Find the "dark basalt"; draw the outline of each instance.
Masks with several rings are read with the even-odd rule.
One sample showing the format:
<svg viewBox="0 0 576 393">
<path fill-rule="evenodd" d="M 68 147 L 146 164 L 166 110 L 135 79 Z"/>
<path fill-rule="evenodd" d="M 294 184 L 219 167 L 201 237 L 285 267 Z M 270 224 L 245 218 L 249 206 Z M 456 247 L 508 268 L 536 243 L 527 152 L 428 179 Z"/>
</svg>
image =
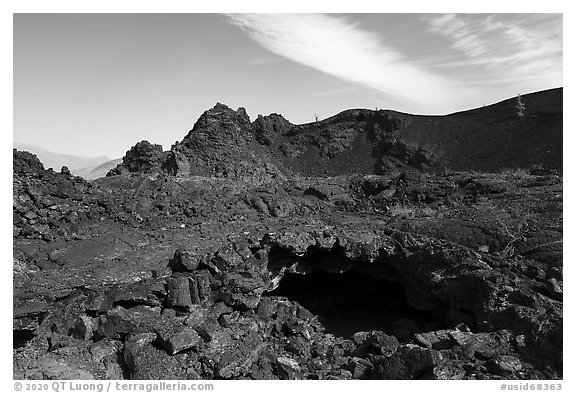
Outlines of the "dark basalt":
<svg viewBox="0 0 576 393">
<path fill-rule="evenodd" d="M 452 171 L 442 154 L 407 142 L 406 131 L 415 124 L 412 116 L 384 111 L 352 110 L 309 125 L 293 125 L 279 115 L 260 117 L 251 124 L 245 112 L 219 104 L 202 115 L 190 133 L 166 153 L 157 145 L 141 142 L 128 152 L 123 163 L 109 176 L 89 183 L 68 173 L 45 170 L 33 154 L 14 151 L 13 236 L 14 240 L 13 361 L 15 379 L 562 379 L 563 280 L 562 257 L 562 172 L 545 165 L 489 173 Z M 347 158 L 351 160 L 350 172 L 342 171 Z M 368 153 L 363 159 L 352 157 L 362 150 Z"/>
<path fill-rule="evenodd" d="M 154 169 L 174 175 L 191 175 L 214 176 L 262 184 L 288 177 L 292 174 L 321 177 L 358 173 L 369 174 L 398 174 L 409 168 L 428 171 L 442 171 L 447 168 L 463 171 L 484 171 L 495 172 L 512 168 L 529 168 L 534 165 L 557 169 L 562 169 L 562 112 L 563 92 L 561 88 L 524 95 L 527 109 L 524 117 L 518 117 L 515 108 L 516 99 L 506 100 L 490 106 L 443 116 L 418 116 L 387 110 L 352 109 L 313 123 L 294 125 L 280 115 L 259 116 L 252 124 L 243 107 L 235 110 L 219 103 L 202 115 L 187 136 L 164 153 L 144 140 L 132 148 L 118 167 L 110 172 L 110 176 L 126 170 L 148 172 Z"/>
</svg>

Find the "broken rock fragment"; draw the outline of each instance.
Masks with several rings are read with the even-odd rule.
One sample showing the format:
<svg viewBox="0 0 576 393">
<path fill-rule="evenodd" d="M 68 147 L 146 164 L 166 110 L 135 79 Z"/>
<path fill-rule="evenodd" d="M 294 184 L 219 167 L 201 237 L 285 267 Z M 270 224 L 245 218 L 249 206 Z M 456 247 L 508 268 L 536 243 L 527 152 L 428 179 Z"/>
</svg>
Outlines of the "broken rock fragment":
<svg viewBox="0 0 576 393">
<path fill-rule="evenodd" d="M 168 265 L 173 271 L 193 271 L 197 269 L 199 262 L 198 258 L 194 255 L 189 252 L 185 249 L 180 247 L 175 252 L 173 257 L 170 261 Z"/>
<path fill-rule="evenodd" d="M 163 347 L 167 350 L 169 354 L 173 355 L 177 353 L 197 346 L 202 340 L 198 333 L 193 328 L 188 326 L 184 326 L 176 328 L 172 326 L 167 326 L 160 329 L 158 333 L 158 338 Z"/>
<path fill-rule="evenodd" d="M 172 277 L 167 280 L 167 290 L 168 294 L 167 299 L 167 303 L 168 307 L 180 307 L 189 310 L 193 304 L 190 291 L 190 286 L 188 277 Z"/>
<path fill-rule="evenodd" d="M 291 358 L 287 357 L 279 357 L 276 359 L 277 373 L 281 379 L 289 379 L 287 380 L 301 379 L 302 377 L 301 373 L 301 369 L 297 361 Z"/>
</svg>

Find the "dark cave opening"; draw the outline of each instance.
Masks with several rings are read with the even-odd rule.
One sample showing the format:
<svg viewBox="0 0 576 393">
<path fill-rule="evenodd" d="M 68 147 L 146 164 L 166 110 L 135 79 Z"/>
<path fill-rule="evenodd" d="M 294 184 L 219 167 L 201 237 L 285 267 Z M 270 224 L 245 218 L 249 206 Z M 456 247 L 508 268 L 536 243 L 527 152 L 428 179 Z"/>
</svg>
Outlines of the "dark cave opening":
<svg viewBox="0 0 576 393">
<path fill-rule="evenodd" d="M 377 330 L 395 336 L 402 341 L 409 339 L 415 333 L 435 330 L 445 328 L 444 312 L 418 309 L 409 304 L 404 288 L 400 283 L 380 278 L 375 278 L 365 271 L 353 269 L 340 273 L 333 273 L 317 269 L 304 274 L 285 272 L 277 288 L 264 295 L 269 296 L 283 296 L 298 303 L 317 316 L 327 332 L 339 337 L 350 338 L 355 332 Z"/>
<path fill-rule="evenodd" d="M 31 340 L 35 337 L 35 334 L 33 330 L 23 329 L 17 329 L 13 330 L 13 349 L 17 349 L 23 347 Z"/>
</svg>

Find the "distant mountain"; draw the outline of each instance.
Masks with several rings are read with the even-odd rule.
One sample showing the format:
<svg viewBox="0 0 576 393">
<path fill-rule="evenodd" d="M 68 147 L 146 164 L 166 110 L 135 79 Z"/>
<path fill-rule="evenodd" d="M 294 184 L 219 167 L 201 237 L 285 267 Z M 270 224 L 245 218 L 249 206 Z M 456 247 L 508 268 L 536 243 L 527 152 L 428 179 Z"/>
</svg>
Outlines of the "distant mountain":
<svg viewBox="0 0 576 393">
<path fill-rule="evenodd" d="M 105 176 L 108 171 L 122 162 L 121 158 L 112 160 L 106 156 L 90 157 L 86 157 L 57 153 L 45 149 L 39 146 L 14 142 L 12 147 L 22 151 L 27 151 L 37 156 L 46 169 L 51 168 L 56 171 L 60 171 L 63 166 L 67 166 L 71 173 L 77 176 L 81 176 L 87 180 L 93 180 Z"/>
<path fill-rule="evenodd" d="M 76 169 L 71 171 L 72 174 L 82 177 L 87 180 L 92 180 L 100 178 L 105 177 L 107 173 L 118 165 L 122 162 L 122 157 L 117 159 L 111 160 L 99 165 L 91 166 L 84 168 Z"/>
<path fill-rule="evenodd" d="M 82 168 L 98 166 L 112 160 L 106 156 L 90 157 L 86 157 L 64 154 L 52 152 L 39 146 L 14 142 L 13 145 L 16 149 L 27 151 L 36 155 L 43 164 L 46 169 L 51 168 L 59 172 L 62 166 L 67 166 L 71 171 Z"/>
</svg>

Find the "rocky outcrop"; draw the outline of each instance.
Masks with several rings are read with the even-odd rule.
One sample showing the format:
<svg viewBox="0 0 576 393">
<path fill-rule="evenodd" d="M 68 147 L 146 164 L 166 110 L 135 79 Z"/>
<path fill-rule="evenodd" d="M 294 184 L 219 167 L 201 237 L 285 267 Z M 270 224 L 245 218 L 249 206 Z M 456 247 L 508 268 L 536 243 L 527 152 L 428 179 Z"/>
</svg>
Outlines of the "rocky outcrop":
<svg viewBox="0 0 576 393">
<path fill-rule="evenodd" d="M 163 152 L 162 146 L 157 144 L 152 144 L 145 140 L 140 142 L 139 142 L 130 149 L 123 158 L 121 163 L 108 172 L 106 176 L 110 176 L 119 175 L 125 173 L 135 172 L 146 173 L 156 173 L 163 171 L 174 174 L 174 169 L 170 167 L 168 159 L 170 155 L 168 152 Z"/>
<path fill-rule="evenodd" d="M 13 172 L 15 176 L 19 176 L 29 174 L 33 176 L 38 176 L 44 172 L 44 166 L 36 156 L 26 151 L 18 151 L 17 149 L 13 149 Z"/>
<path fill-rule="evenodd" d="M 146 141 L 140 142 L 128 151 L 121 164 L 109 172 L 107 176 L 111 176 L 129 172 L 156 173 L 160 172 L 180 177 L 203 176 L 244 181 L 251 184 L 263 184 L 286 179 L 285 173 L 276 166 L 273 157 L 257 147 L 263 142 L 269 122 L 258 120 L 259 127 L 254 131 L 245 110 L 241 108 L 235 111 L 225 105 L 218 103 L 212 109 L 205 111 L 185 138 L 172 146 L 170 151 L 164 153 L 160 145 L 153 145 Z"/>
<path fill-rule="evenodd" d="M 177 250 L 166 274 L 132 284 L 121 290 L 104 290 L 96 308 L 93 293 L 85 290 L 77 292 L 53 313 L 42 320 L 28 349 L 60 339 L 63 355 L 77 348 L 93 348 L 107 344 L 110 350 L 108 357 L 94 356 L 74 366 L 64 374 L 72 378 L 82 370 L 96 377 L 106 371 L 105 358 L 112 368 L 138 379 L 223 378 L 286 379 L 413 379 L 426 378 L 449 379 L 548 378 L 547 370 L 561 366 L 561 302 L 542 294 L 541 288 L 550 277 L 545 276 L 535 281 L 531 277 L 510 271 L 504 259 L 480 255 L 465 248 L 383 229 L 378 230 L 311 226 L 287 229 L 264 236 L 258 244 L 232 243 L 202 255 L 194 255 L 182 249 Z M 357 331 L 349 337 L 329 333 L 326 323 L 362 323 L 367 314 L 351 321 L 328 313 L 329 304 L 322 300 L 316 307 L 317 317 L 292 299 L 276 295 L 289 274 L 303 279 L 314 272 L 353 272 L 364 275 L 364 280 L 376 279 L 400 292 L 384 292 L 390 302 L 403 302 L 402 310 L 413 310 L 410 318 L 395 314 L 391 307 L 381 330 Z M 336 304 L 331 309 L 343 314 L 349 310 L 342 306 L 348 299 L 329 292 Z M 380 307 L 360 291 L 356 300 L 369 308 Z M 16 375 L 27 377 L 23 362 L 17 362 Z M 317 282 L 313 293 L 322 294 L 326 289 Z M 63 362 L 66 356 L 54 354 L 53 362 Z M 40 363 L 39 371 L 45 375 L 50 371 Z M 541 325 L 543 312 L 548 323 Z M 521 314 L 522 323 L 515 319 Z"/>
<path fill-rule="evenodd" d="M 189 134 L 169 151 L 143 141 L 129 151 L 115 174 L 89 183 L 67 171 L 46 170 L 32 154 L 13 151 L 13 369 L 17 379 L 562 379 L 563 346 L 562 173 L 544 166 L 496 173 L 454 172 L 442 167 L 444 152 L 410 142 L 405 136 L 415 122 L 429 120 L 387 111 L 351 110 L 317 123 L 293 126 L 279 115 L 260 117 L 251 124 L 245 112 L 218 105 L 203 114 Z"/>
<path fill-rule="evenodd" d="M 261 116 L 260 114 L 252 124 L 256 140 L 259 144 L 270 146 L 280 137 L 288 133 L 292 129 L 293 125 L 281 115 L 277 114 L 271 114 L 267 116 Z"/>
<path fill-rule="evenodd" d="M 61 284 L 75 262 L 87 264 L 111 258 L 108 269 L 135 269 L 122 260 L 122 242 L 102 243 L 86 235 L 98 233 L 88 215 L 80 215 L 74 223 L 78 236 L 57 236 L 48 243 L 57 244 L 43 265 L 37 258 L 41 253 L 20 250 L 15 256 L 16 295 L 14 316 L 15 376 L 19 378 L 139 378 L 365 379 L 369 378 L 504 379 L 555 378 L 561 375 L 563 273 L 557 259 L 534 259 L 519 239 L 532 233 L 531 223 L 499 215 L 498 200 L 511 211 L 529 208 L 522 196 L 530 195 L 537 222 L 558 222 L 558 210 L 541 211 L 541 206 L 553 207 L 554 191 L 561 180 L 553 175 L 504 174 L 497 177 L 474 174 L 423 175 L 417 172 L 393 176 L 357 176 L 329 180 L 311 179 L 265 187 L 231 185 L 229 181 L 176 182 L 167 178 L 113 176 L 92 184 L 66 174 L 43 170 L 30 155 L 15 153 L 16 212 L 33 225 L 21 199 L 31 191 L 30 209 L 40 217 L 54 210 L 44 200 L 60 193 L 73 212 L 94 209 L 95 217 L 117 222 L 137 234 L 139 219 L 122 221 L 137 214 L 149 230 L 162 232 L 175 218 L 193 231 L 196 216 L 202 223 L 214 216 L 218 223 L 234 214 L 251 217 L 252 226 L 240 223 L 191 233 L 187 245 L 173 249 L 169 263 L 158 258 L 155 272 L 111 285 L 79 276 L 80 283 L 50 289 L 50 271 L 55 271 Z M 455 236 L 465 217 L 482 214 L 487 226 Z M 169 247 L 186 235 L 166 231 L 167 236 L 154 236 L 155 247 Z M 455 204 L 450 223 L 431 219 Z M 201 210 L 200 200 L 222 201 L 222 211 L 216 203 Z M 18 232 L 14 245 L 36 239 Z M 424 220 L 450 230 L 443 232 L 421 225 Z M 20 286 L 36 277 L 42 286 Z M 94 248 L 93 262 L 86 259 L 86 249 Z M 541 251 L 555 238 L 543 237 Z M 173 201 L 196 200 L 191 207 Z M 329 224 L 336 212 L 341 217 L 337 223 Z M 485 210 L 485 198 L 494 198 Z M 74 241 L 83 252 L 74 251 Z"/>
<path fill-rule="evenodd" d="M 526 168 L 543 164 L 548 169 L 561 169 L 562 89 L 558 89 L 527 95 L 534 106 L 543 105 L 544 110 L 519 119 L 510 107 L 510 100 L 470 111 L 443 116 L 417 116 L 386 110 L 352 109 L 313 123 L 294 125 L 278 114 L 259 116 L 252 124 L 244 108 L 234 110 L 220 103 L 203 113 L 186 137 L 172 146 L 171 151 L 162 153 L 161 148 L 141 142 L 128 152 L 124 163 L 109 173 L 162 171 L 169 174 L 181 176 L 210 176 L 244 181 L 254 184 L 263 184 L 291 177 L 292 174 L 327 177 L 357 173 L 368 174 L 395 175 L 414 169 L 427 172 L 454 170 L 488 170 L 494 172 L 509 168 Z"/>
<path fill-rule="evenodd" d="M 92 186 L 81 178 L 70 175 L 69 171 L 64 170 L 60 173 L 44 169 L 37 157 L 27 152 L 21 152 L 14 149 L 13 156 L 14 175 L 13 180 L 13 237 L 21 237 L 42 239 L 46 241 L 51 241 L 59 237 L 69 238 L 73 236 L 75 223 L 80 219 L 100 214 L 102 209 L 95 201 L 89 202 L 84 198 Z"/>
<path fill-rule="evenodd" d="M 259 116 L 252 124 L 243 107 L 235 111 L 225 105 L 219 103 L 202 115 L 182 141 L 174 144 L 169 152 L 163 152 L 160 146 L 143 141 L 134 146 L 123 159 L 123 163 L 108 173 L 108 176 L 131 172 L 163 172 L 181 177 L 202 176 L 240 180 L 253 184 L 264 184 L 290 177 L 293 172 L 309 175 L 324 175 L 356 172 L 373 173 L 397 173 L 408 167 L 427 169 L 438 165 L 439 161 L 427 150 L 410 146 L 400 139 L 398 130 L 403 127 L 404 121 L 401 116 L 383 111 L 353 110 L 343 112 L 326 120 L 304 125 L 293 125 L 280 115 Z M 351 158 L 358 163 L 348 168 Z"/>
<path fill-rule="evenodd" d="M 252 184 L 262 184 L 286 178 L 283 172 L 274 164 L 271 156 L 264 151 L 256 149 L 258 144 L 248 116 L 242 107 L 235 111 L 222 104 L 218 104 L 214 107 L 203 113 L 187 136 L 180 142 L 174 145 L 171 150 L 177 167 L 176 173 L 181 176 L 201 175 L 245 181 Z"/>
</svg>

